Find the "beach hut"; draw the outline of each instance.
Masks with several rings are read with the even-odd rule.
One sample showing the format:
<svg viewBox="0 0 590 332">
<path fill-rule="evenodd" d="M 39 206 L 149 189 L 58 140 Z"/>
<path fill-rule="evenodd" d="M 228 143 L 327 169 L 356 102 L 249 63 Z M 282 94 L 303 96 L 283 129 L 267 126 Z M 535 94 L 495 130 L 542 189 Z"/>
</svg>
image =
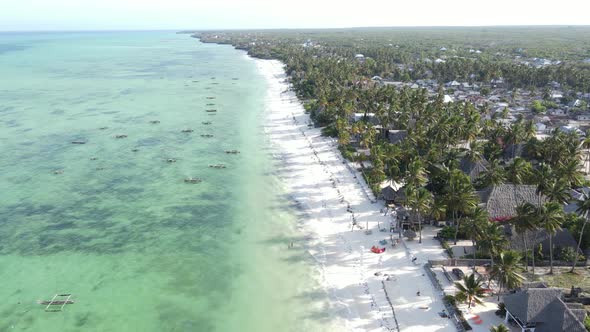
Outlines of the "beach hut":
<svg viewBox="0 0 590 332">
<path fill-rule="evenodd" d="M 386 181 L 386 185 L 381 189 L 381 194 L 387 205 L 399 204 L 405 200 L 405 195 L 403 189 L 405 184 L 402 182 Z"/>
</svg>

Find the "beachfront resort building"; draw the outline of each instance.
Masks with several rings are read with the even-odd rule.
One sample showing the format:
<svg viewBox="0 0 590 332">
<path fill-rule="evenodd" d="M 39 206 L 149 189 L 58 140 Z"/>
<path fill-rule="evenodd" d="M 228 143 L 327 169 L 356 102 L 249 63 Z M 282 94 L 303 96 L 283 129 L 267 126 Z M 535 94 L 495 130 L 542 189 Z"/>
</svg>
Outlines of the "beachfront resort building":
<svg viewBox="0 0 590 332">
<path fill-rule="evenodd" d="M 503 300 L 506 310 L 505 323 L 517 326 L 523 332 L 587 332 L 583 322 L 586 316 L 586 312 L 582 304 L 576 303 L 565 303 L 562 291 L 556 288 L 529 288 L 513 294 L 506 295 Z"/>
</svg>

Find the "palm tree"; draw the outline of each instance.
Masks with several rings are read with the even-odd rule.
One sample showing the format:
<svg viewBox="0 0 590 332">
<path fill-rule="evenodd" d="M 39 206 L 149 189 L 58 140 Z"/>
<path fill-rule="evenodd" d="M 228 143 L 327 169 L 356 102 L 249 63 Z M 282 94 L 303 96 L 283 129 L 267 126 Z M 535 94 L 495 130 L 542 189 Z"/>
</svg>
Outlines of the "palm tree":
<svg viewBox="0 0 590 332">
<path fill-rule="evenodd" d="M 503 167 L 499 163 L 498 159 L 492 159 L 488 168 L 484 172 L 483 181 L 485 186 L 489 186 L 502 184 L 506 182 L 507 178 L 506 177 L 506 173 Z"/>
<path fill-rule="evenodd" d="M 510 329 L 504 325 L 502 324 L 499 325 L 494 327 L 495 326 L 490 327 L 490 332 L 510 332 Z"/>
<path fill-rule="evenodd" d="M 431 207 L 430 214 L 436 221 L 446 220 L 446 217 L 447 207 L 445 203 L 444 197 L 440 196 L 436 196 Z"/>
<path fill-rule="evenodd" d="M 514 225 L 516 232 L 522 236 L 524 246 L 525 266 L 525 271 L 528 270 L 528 244 L 527 239 L 526 232 L 536 230 L 535 223 L 533 216 L 535 215 L 536 207 L 530 203 L 526 202 L 517 206 L 516 211 L 517 215 L 513 219 Z"/>
<path fill-rule="evenodd" d="M 446 205 L 452 209 L 453 215 L 453 220 L 455 224 L 455 232 L 454 243 L 456 245 L 459 228 L 458 213 L 466 213 L 473 210 L 477 206 L 478 200 L 472 187 L 470 178 L 459 170 L 454 170 L 450 172 L 450 177 L 445 188 L 445 197 Z"/>
<path fill-rule="evenodd" d="M 468 304 L 469 310 L 473 304 L 480 304 L 482 303 L 481 299 L 485 293 L 483 286 L 482 288 L 483 282 L 482 278 L 475 279 L 475 274 L 471 274 L 468 276 L 463 276 L 463 283 L 457 282 L 454 284 L 457 289 L 457 294 L 454 296 L 460 301 L 465 300 Z"/>
<path fill-rule="evenodd" d="M 416 189 L 410 186 L 406 186 L 405 190 L 406 198 L 406 204 L 416 213 L 418 221 L 419 235 L 419 243 L 421 243 L 422 238 L 421 227 L 422 215 L 429 212 L 433 204 L 433 198 L 432 194 L 428 190 L 424 188 L 420 188 Z"/>
<path fill-rule="evenodd" d="M 475 207 L 464 219 L 465 221 L 462 226 L 465 232 L 471 240 L 473 247 L 476 248 L 476 239 L 479 243 L 479 241 L 485 237 L 485 233 L 489 218 L 487 210 L 483 209 L 479 207 Z M 475 266 L 475 258 L 476 250 L 474 250 L 472 258 L 473 260 L 473 266 Z"/>
<path fill-rule="evenodd" d="M 530 176 L 532 172 L 532 165 L 523 158 L 518 157 L 513 159 L 512 163 L 509 164 L 506 169 L 507 173 L 507 178 L 510 183 L 517 184 L 522 184 L 526 182 Z"/>
<path fill-rule="evenodd" d="M 556 202 L 550 202 L 546 203 L 538 209 L 537 218 L 541 227 L 549 234 L 550 264 L 550 270 L 549 274 L 553 274 L 553 248 L 552 241 L 553 237 L 558 230 L 561 230 L 561 225 L 564 220 L 564 214 L 563 207 L 560 203 Z"/>
<path fill-rule="evenodd" d="M 416 158 L 408 164 L 407 168 L 406 179 L 406 184 L 417 188 L 425 185 L 428 181 L 427 172 L 423 165 L 422 161 L 420 159 Z"/>
<path fill-rule="evenodd" d="M 484 227 L 482 233 L 482 237 L 478 241 L 478 246 L 489 253 L 491 261 L 491 267 L 495 266 L 494 265 L 494 259 L 509 243 L 505 236 L 505 232 L 502 226 L 495 222 L 488 221 Z"/>
<path fill-rule="evenodd" d="M 580 162 L 578 158 L 571 158 L 571 160 L 561 163 L 559 165 L 556 172 L 560 180 L 566 182 L 569 186 L 577 188 L 583 184 L 584 180 L 582 172 L 580 172 Z"/>
<path fill-rule="evenodd" d="M 521 269 L 519 265 L 521 258 L 520 254 L 515 251 L 508 250 L 500 253 L 496 264 L 491 272 L 491 278 L 497 281 L 499 286 L 498 295 L 498 301 L 500 298 L 500 294 L 503 288 L 509 289 L 513 289 L 520 286 L 524 280 L 524 277 L 519 273 Z"/>
<path fill-rule="evenodd" d="M 542 206 L 542 199 L 543 195 L 547 192 L 551 182 L 555 177 L 552 168 L 548 165 L 544 163 L 541 163 L 538 168 L 535 172 L 535 177 L 537 186 L 536 191 L 538 202 L 538 206 Z"/>
<path fill-rule="evenodd" d="M 589 220 L 590 216 L 590 192 L 583 192 L 581 199 L 577 199 L 577 205 L 578 207 L 576 211 L 580 215 L 584 216 L 585 220 L 582 226 L 578 241 L 573 264 L 570 272 L 574 272 L 577 263 L 578 257 L 578 252 L 579 252 L 585 228 Z"/>
<path fill-rule="evenodd" d="M 562 204 L 565 204 L 571 200 L 571 197 L 569 183 L 563 180 L 554 178 L 548 183 L 546 188 L 544 194 L 550 201 Z"/>
<path fill-rule="evenodd" d="M 584 139 L 581 144 L 581 148 L 582 148 L 585 154 L 585 159 L 584 166 L 585 172 L 587 175 L 590 171 L 589 169 L 590 163 L 590 135 L 586 135 Z"/>
</svg>

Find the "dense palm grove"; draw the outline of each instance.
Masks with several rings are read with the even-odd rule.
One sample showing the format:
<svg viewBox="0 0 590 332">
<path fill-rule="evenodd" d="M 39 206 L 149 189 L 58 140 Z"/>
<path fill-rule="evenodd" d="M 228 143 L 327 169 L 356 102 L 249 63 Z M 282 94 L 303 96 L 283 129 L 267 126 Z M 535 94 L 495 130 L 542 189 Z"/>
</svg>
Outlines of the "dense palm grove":
<svg viewBox="0 0 590 332">
<path fill-rule="evenodd" d="M 501 76 L 511 88 L 541 90 L 554 80 L 571 90 L 588 93 L 590 89 L 590 65 L 582 60 L 590 57 L 590 28 L 563 28 L 544 31 L 512 30 L 507 28 L 463 30 L 459 29 L 394 29 L 306 31 L 210 32 L 197 34 L 201 41 L 232 44 L 258 57 L 279 59 L 284 62 L 293 87 L 317 126 L 324 127 L 324 134 L 337 137 L 344 157 L 361 163 L 366 180 L 377 195 L 385 181 L 403 183 L 404 204 L 419 225 L 425 220 L 448 220 L 452 226 L 443 230 L 453 242 L 462 237 L 476 244 L 478 258 L 492 258 L 491 275 L 501 288 L 512 289 L 523 281 L 519 268 L 534 270 L 540 255 L 532 250 L 525 235 L 520 238 L 525 249 L 521 252 L 510 250 L 504 229 L 506 224 L 512 225 L 518 234 L 543 229 L 551 236 L 566 227 L 576 238 L 579 250 L 590 246 L 590 232 L 586 226 L 590 212 L 590 195 L 578 196 L 576 213 L 565 214 L 563 207 L 574 200 L 571 196 L 572 190 L 587 185 L 581 165 L 590 146 L 590 139 L 575 132 L 552 131 L 546 139 L 538 139 L 532 119 L 522 115 L 507 125 L 498 114 L 491 116 L 487 105 L 477 107 L 468 102 L 445 103 L 442 86 L 436 94 L 429 94 L 426 90 L 375 84 L 371 77 L 378 76 L 403 81 L 434 78 L 439 82 L 461 79 L 482 83 Z M 481 205 L 478 191 L 501 184 L 536 186 L 536 202 L 521 202 L 516 208 L 516 216 L 504 219 L 491 218 Z M 513 60 L 524 56 L 549 57 L 562 60 L 559 64 L 543 67 L 528 66 Z M 485 160 L 485 171 L 473 179 L 459 168 L 463 160 L 474 162 Z M 554 257 L 571 262 L 572 272 L 580 258 L 576 251 L 555 253 L 550 245 L 549 265 L 552 273 Z M 439 56 L 443 45 L 454 50 L 455 55 L 442 62 L 431 61 Z M 406 131 L 404 138 L 394 143 L 387 137 L 390 130 Z M 465 290 L 469 303 L 477 302 L 478 294 Z M 359 61 L 354 56 L 363 53 L 367 60 Z M 472 285 L 478 281 L 465 279 Z M 359 120 L 354 114 L 364 114 Z"/>
</svg>

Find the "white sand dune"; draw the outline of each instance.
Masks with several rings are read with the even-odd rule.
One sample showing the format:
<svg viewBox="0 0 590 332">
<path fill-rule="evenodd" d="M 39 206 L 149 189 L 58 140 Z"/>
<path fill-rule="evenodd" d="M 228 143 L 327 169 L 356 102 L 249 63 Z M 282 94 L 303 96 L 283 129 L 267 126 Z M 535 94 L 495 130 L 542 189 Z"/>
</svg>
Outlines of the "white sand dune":
<svg viewBox="0 0 590 332">
<path fill-rule="evenodd" d="M 352 331 L 456 331 L 450 320 L 439 317 L 438 312 L 442 311 L 441 294 L 435 290 L 421 265 L 429 258 L 443 258 L 442 251 L 430 234 L 422 243 L 400 243 L 395 249 L 388 245 L 385 254 L 372 254 L 369 249 L 379 241 L 390 237 L 389 232 L 379 232 L 377 222 L 387 228 L 392 217 L 379 212 L 384 205 L 376 200 L 359 173 L 341 157 L 334 139 L 322 137 L 319 129 L 308 127 L 309 117 L 287 83 L 282 63 L 274 60 L 256 60 L 257 66 L 268 82 L 268 109 L 265 129 L 272 143 L 275 156 L 281 160 L 279 172 L 293 198 L 307 216 L 304 227 L 309 234 L 306 245 L 322 270 L 323 283 L 333 300 L 333 316 Z M 367 236 L 363 230 L 351 230 L 353 216 L 363 228 L 368 224 L 373 233 Z M 377 271 L 392 275 L 387 281 L 384 275 L 374 276 Z M 417 257 L 416 262 L 412 262 L 412 257 Z"/>
</svg>

